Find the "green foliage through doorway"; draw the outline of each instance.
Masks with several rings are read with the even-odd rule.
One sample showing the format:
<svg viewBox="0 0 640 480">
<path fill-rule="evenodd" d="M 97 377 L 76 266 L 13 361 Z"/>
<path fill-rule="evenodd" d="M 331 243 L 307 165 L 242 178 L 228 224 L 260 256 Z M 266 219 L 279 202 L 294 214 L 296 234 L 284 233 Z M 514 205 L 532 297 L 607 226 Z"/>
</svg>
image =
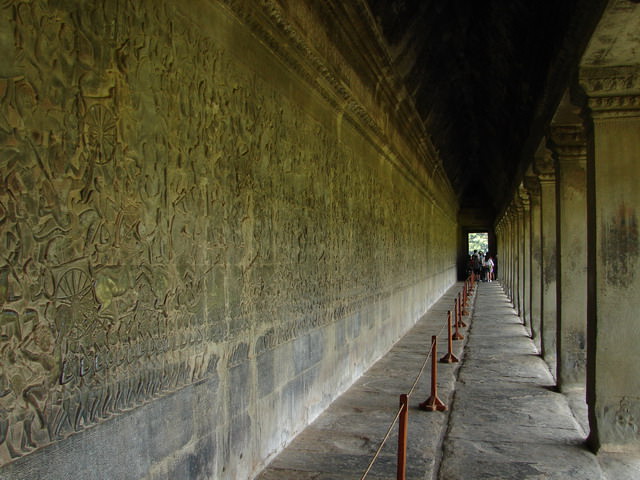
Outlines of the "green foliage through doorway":
<svg viewBox="0 0 640 480">
<path fill-rule="evenodd" d="M 488 249 L 488 232 L 476 232 L 468 234 L 468 251 L 470 256 L 474 250 L 481 251 L 486 253 Z"/>
</svg>

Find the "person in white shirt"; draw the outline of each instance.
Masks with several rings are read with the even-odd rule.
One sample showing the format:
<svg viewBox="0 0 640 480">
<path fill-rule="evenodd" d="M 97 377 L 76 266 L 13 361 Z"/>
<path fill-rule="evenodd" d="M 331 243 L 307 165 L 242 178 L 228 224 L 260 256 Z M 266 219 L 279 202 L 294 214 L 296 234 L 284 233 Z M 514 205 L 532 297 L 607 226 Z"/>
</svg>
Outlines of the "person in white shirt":
<svg viewBox="0 0 640 480">
<path fill-rule="evenodd" d="M 486 257 L 485 255 L 484 265 L 486 273 L 486 279 L 489 283 L 493 281 L 494 264 L 495 265 L 491 256 L 487 253 Z"/>
</svg>

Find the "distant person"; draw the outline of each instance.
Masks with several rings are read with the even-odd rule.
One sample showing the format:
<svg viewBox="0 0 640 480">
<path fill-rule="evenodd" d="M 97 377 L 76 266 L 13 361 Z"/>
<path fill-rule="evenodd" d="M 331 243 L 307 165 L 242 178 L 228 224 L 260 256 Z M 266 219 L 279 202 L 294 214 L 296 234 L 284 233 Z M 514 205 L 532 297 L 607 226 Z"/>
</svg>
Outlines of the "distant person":
<svg viewBox="0 0 640 480">
<path fill-rule="evenodd" d="M 493 259 L 494 265 L 494 269 L 493 280 L 497 280 L 498 266 L 498 254 L 496 254 Z"/>
<path fill-rule="evenodd" d="M 492 282 L 493 280 L 494 268 L 494 262 L 490 254 L 488 252 L 485 257 L 485 261 L 484 263 L 486 271 L 486 278 L 488 282 Z"/>
<path fill-rule="evenodd" d="M 472 268 L 474 275 L 478 276 L 479 277 L 481 273 L 482 265 L 481 265 L 479 256 L 477 250 L 474 250 L 471 259 Z"/>
</svg>

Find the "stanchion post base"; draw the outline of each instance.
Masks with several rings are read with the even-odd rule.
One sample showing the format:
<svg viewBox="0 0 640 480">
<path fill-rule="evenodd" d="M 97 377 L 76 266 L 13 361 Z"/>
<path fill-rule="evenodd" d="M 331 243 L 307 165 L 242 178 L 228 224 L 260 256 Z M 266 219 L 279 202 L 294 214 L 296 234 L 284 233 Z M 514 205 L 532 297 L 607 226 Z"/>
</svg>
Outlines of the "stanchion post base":
<svg viewBox="0 0 640 480">
<path fill-rule="evenodd" d="M 425 401 L 419 404 L 419 409 L 426 411 L 447 411 L 448 407 L 436 396 L 431 396 Z"/>
<path fill-rule="evenodd" d="M 455 363 L 459 362 L 459 359 L 452 353 L 448 353 L 442 357 L 439 361 L 441 363 Z"/>
<path fill-rule="evenodd" d="M 463 340 L 464 338 L 464 337 L 461 333 L 457 332 L 452 335 L 452 340 Z"/>
</svg>

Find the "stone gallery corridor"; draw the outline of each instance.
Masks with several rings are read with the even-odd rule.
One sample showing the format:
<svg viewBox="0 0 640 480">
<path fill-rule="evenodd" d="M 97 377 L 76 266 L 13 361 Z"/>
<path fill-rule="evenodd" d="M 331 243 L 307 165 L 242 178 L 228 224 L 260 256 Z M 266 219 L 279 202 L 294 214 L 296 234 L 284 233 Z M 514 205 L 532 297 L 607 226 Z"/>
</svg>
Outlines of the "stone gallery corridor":
<svg viewBox="0 0 640 480">
<path fill-rule="evenodd" d="M 278 478 L 288 471 L 298 478 L 359 478 L 386 427 L 389 436 L 368 478 L 389 478 L 396 470 L 388 415 L 408 393 L 409 430 L 436 433 L 408 437 L 406 476 L 453 478 L 634 478 L 640 449 L 640 295 L 640 34 L 640 3 L 636 0 L 488 0 L 2 0 L 0 10 L 0 479 L 185 479 L 189 480 Z M 459 300 L 454 319 L 467 318 L 471 324 L 451 346 L 465 362 L 441 365 L 438 382 L 428 366 L 429 336 L 438 335 L 438 356 L 447 344 L 446 314 L 474 271 L 487 278 L 481 260 L 494 262 L 498 282 L 476 282 L 472 305 Z M 451 408 L 425 413 L 416 406 L 443 408 L 428 379 Z M 364 425 L 348 423 L 364 415 Z"/>
</svg>

